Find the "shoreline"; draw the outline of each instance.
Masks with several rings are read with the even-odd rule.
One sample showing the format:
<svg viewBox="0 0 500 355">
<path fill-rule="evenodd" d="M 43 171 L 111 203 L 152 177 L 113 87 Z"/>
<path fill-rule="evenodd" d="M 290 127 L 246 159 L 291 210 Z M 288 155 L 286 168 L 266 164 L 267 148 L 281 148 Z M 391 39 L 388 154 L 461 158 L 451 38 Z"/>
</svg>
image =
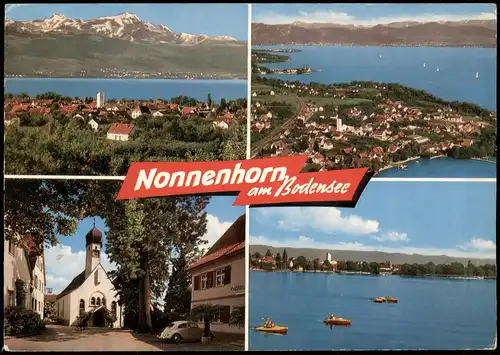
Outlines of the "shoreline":
<svg viewBox="0 0 500 355">
<path fill-rule="evenodd" d="M 242 77 L 239 76 L 235 77 L 216 77 L 212 78 L 202 77 L 192 77 L 187 78 L 183 77 L 160 77 L 156 76 L 152 77 L 143 77 L 139 76 L 131 77 L 113 77 L 91 76 L 57 76 L 57 77 L 26 74 L 22 76 L 6 75 L 4 79 L 48 79 L 52 80 L 57 79 L 81 79 L 94 80 L 98 79 L 105 80 L 155 80 L 199 80 L 228 81 L 247 81 L 248 78 L 246 76 Z"/>
<path fill-rule="evenodd" d="M 491 163 L 493 164 L 497 164 L 497 161 L 495 160 L 491 160 L 483 158 L 470 158 L 470 160 L 474 160 L 478 161 Z"/>
<path fill-rule="evenodd" d="M 497 47 L 493 45 L 454 45 L 450 44 L 444 45 L 425 45 L 385 44 L 326 44 L 322 43 L 302 44 L 256 44 L 252 43 L 252 47 L 270 47 L 274 46 L 278 47 L 289 46 L 289 47 L 296 46 L 301 46 L 305 47 L 314 46 L 342 47 L 398 47 L 407 48 L 411 47 L 434 48 L 487 48 L 496 49 Z"/>
<path fill-rule="evenodd" d="M 407 162 L 416 161 L 422 158 L 419 156 L 415 157 L 412 157 L 405 160 L 404 161 L 394 162 L 389 165 L 385 166 L 377 171 L 374 175 L 375 176 L 381 172 L 384 171 L 391 169 L 397 168 L 399 165 L 407 163 Z"/>
<path fill-rule="evenodd" d="M 323 274 L 327 273 L 329 274 L 352 275 L 360 275 L 383 276 L 389 276 L 412 277 L 425 277 L 429 278 L 433 277 L 446 279 L 447 278 L 465 280 L 495 280 L 498 278 L 495 276 L 473 276 L 447 275 L 436 274 L 434 275 L 430 274 L 422 275 L 412 275 L 392 273 L 386 273 L 382 272 L 378 274 L 368 273 L 370 272 L 352 271 L 333 271 L 311 270 L 304 270 L 300 271 L 296 270 L 275 270 L 253 269 L 249 269 L 249 271 L 264 272 L 292 273 L 319 273 Z"/>
</svg>

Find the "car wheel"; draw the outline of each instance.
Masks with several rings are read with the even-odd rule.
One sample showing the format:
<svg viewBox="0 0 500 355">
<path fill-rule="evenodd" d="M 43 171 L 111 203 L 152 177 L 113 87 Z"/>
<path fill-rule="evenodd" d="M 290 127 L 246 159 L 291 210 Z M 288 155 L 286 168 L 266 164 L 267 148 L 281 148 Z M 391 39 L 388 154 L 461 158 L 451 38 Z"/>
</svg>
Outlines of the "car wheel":
<svg viewBox="0 0 500 355">
<path fill-rule="evenodd" d="M 176 343 L 180 343 L 181 339 L 181 336 L 178 334 L 174 334 L 174 337 L 173 335 L 172 340 Z"/>
</svg>

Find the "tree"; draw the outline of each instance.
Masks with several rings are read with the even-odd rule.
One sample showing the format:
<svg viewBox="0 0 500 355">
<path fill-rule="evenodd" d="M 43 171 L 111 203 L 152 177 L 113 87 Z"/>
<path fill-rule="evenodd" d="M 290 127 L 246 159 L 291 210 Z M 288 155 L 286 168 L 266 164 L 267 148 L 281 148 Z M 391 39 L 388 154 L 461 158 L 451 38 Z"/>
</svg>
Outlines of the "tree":
<svg viewBox="0 0 500 355">
<path fill-rule="evenodd" d="M 211 332 L 210 329 L 210 324 L 214 319 L 220 312 L 223 306 L 218 305 L 206 304 L 202 304 L 195 307 L 191 310 L 191 319 L 196 320 L 203 319 L 204 325 L 203 337 L 210 337 Z"/>
<path fill-rule="evenodd" d="M 321 269 L 321 264 L 319 259 L 317 258 L 313 260 L 313 269 L 316 271 Z"/>
<path fill-rule="evenodd" d="M 327 271 L 332 271 L 332 267 L 331 263 L 327 260 L 325 260 L 322 265 L 321 268 L 322 270 Z"/>
<path fill-rule="evenodd" d="M 288 269 L 288 255 L 286 249 L 286 247 L 283 252 L 282 263 L 282 269 Z"/>
<path fill-rule="evenodd" d="M 279 253 L 278 252 L 275 258 L 276 264 L 278 269 L 281 269 L 282 267 L 282 263 L 281 254 Z"/>
<path fill-rule="evenodd" d="M 237 123 L 231 130 L 227 139 L 221 143 L 222 149 L 222 160 L 244 160 L 246 157 L 247 130 L 245 125 Z"/>
<path fill-rule="evenodd" d="M 340 271 L 346 271 L 347 269 L 347 265 L 345 261 L 338 261 L 337 266 L 337 270 Z"/>
<path fill-rule="evenodd" d="M 474 276 L 475 267 L 473 263 L 472 263 L 469 259 L 468 264 L 466 268 L 466 272 L 467 276 L 472 277 L 470 276 Z"/>
<path fill-rule="evenodd" d="M 271 251 L 268 249 L 266 252 L 265 256 L 267 257 L 271 257 L 272 255 Z"/>
<path fill-rule="evenodd" d="M 44 318 L 50 321 L 55 321 L 57 316 L 55 305 L 55 300 L 49 299 L 46 298 L 44 302 L 44 309 L 43 307 Z"/>
<path fill-rule="evenodd" d="M 315 152 L 319 152 L 320 148 L 319 147 L 318 141 L 315 140 L 314 143 L 313 148 Z"/>
<path fill-rule="evenodd" d="M 254 255 L 254 257 L 258 259 L 262 258 L 262 256 L 259 252 L 255 252 Z"/>
<path fill-rule="evenodd" d="M 375 262 L 371 262 L 370 265 L 370 272 L 374 274 L 379 274 L 380 272 L 380 267 L 379 263 Z"/>
<path fill-rule="evenodd" d="M 353 272 L 358 271 L 357 264 L 356 262 L 349 260 L 347 262 L 346 261 L 347 271 L 351 271 Z"/>
<path fill-rule="evenodd" d="M 364 261 L 362 262 L 361 271 L 364 272 L 370 272 L 370 266 L 368 262 Z"/>
<path fill-rule="evenodd" d="M 208 106 L 211 108 L 213 103 L 211 93 L 208 93 L 207 102 Z"/>
</svg>

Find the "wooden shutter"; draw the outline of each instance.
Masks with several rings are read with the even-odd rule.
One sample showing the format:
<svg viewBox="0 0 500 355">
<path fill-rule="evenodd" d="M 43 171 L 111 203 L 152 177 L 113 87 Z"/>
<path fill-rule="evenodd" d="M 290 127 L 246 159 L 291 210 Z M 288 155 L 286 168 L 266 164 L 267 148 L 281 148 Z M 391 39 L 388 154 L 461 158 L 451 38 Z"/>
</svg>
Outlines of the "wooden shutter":
<svg viewBox="0 0 500 355">
<path fill-rule="evenodd" d="M 194 279 L 194 290 L 199 290 L 200 288 L 200 276 L 195 276 Z"/>
<path fill-rule="evenodd" d="M 221 318 L 221 322 L 227 324 L 230 322 L 230 306 L 223 306 L 222 311 Z"/>
<path fill-rule="evenodd" d="M 231 266 L 229 265 L 225 267 L 224 272 L 224 285 L 227 285 L 231 283 Z"/>
<path fill-rule="evenodd" d="M 215 271 L 211 272 L 208 272 L 207 275 L 207 288 L 212 288 L 214 285 L 214 279 Z"/>
</svg>

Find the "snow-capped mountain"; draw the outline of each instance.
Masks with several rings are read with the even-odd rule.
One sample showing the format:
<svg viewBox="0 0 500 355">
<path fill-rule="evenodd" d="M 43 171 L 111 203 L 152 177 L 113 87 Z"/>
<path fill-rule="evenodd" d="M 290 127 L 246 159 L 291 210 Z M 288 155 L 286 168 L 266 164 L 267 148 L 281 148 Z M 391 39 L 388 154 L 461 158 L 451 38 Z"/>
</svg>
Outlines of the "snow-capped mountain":
<svg viewBox="0 0 500 355">
<path fill-rule="evenodd" d="M 90 34 L 105 37 L 126 40 L 136 42 L 163 43 L 190 44 L 198 44 L 208 40 L 213 41 L 237 42 L 235 38 L 228 36 L 222 36 L 210 37 L 204 34 L 200 35 L 183 33 L 177 34 L 162 24 L 156 25 L 149 22 L 143 22 L 137 15 L 129 13 L 125 13 L 115 16 L 102 17 L 85 20 L 67 18 L 63 15 L 55 14 L 45 19 L 29 21 L 13 21 L 6 18 L 5 25 L 6 33 L 13 33 L 17 32 L 21 33 L 58 34 Z"/>
</svg>

